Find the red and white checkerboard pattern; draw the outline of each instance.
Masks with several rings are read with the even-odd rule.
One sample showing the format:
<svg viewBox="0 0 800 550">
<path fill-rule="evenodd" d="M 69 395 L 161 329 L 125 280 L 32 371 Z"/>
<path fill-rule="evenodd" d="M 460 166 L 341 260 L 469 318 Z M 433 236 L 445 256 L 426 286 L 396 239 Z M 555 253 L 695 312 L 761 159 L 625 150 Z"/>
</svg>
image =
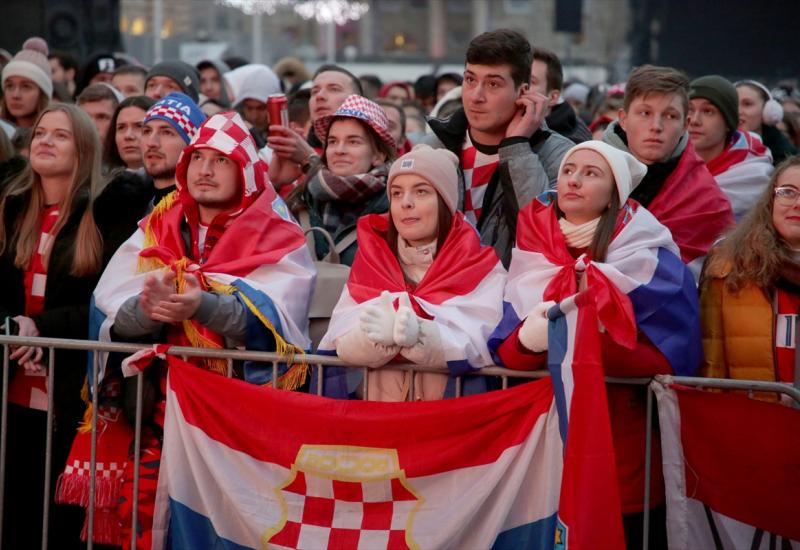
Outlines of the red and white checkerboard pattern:
<svg viewBox="0 0 800 550">
<path fill-rule="evenodd" d="M 260 162 L 255 143 L 249 131 L 240 116 L 235 113 L 219 113 L 206 121 L 192 140 L 191 144 L 202 143 L 205 147 L 209 147 L 219 151 L 228 156 L 238 156 L 243 165 L 244 192 L 245 196 L 249 196 L 259 191 L 255 176 L 253 173 L 252 164 Z"/>
<path fill-rule="evenodd" d="M 347 97 L 334 114 L 321 117 L 315 122 L 315 133 L 324 143 L 327 139 L 328 131 L 334 119 L 340 117 L 346 117 L 355 118 L 363 121 L 370 126 L 385 144 L 392 149 L 396 149 L 396 144 L 388 129 L 388 118 L 384 109 L 376 103 L 362 96 L 353 94 Z"/>
<path fill-rule="evenodd" d="M 487 186 L 499 164 L 499 154 L 489 155 L 482 153 L 475 148 L 467 131 L 462 152 L 461 165 L 464 176 L 465 187 L 464 202 L 464 215 L 469 222 L 476 226 L 481 214 L 483 201 Z"/>
<path fill-rule="evenodd" d="M 115 479 L 121 477 L 124 471 L 125 462 L 111 462 L 107 463 L 97 462 L 96 465 L 97 477 L 108 479 Z M 89 477 L 91 470 L 89 461 L 73 460 L 72 464 L 67 464 L 65 468 L 64 474 L 74 474 Z"/>
<path fill-rule="evenodd" d="M 406 549 L 406 527 L 410 514 L 417 502 L 417 498 L 396 478 L 381 480 L 356 482 L 332 480 L 300 471 L 292 483 L 282 490 L 288 509 L 287 520 L 283 528 L 269 540 L 270 547 L 306 550 L 330 548 L 367 549 Z"/>
</svg>

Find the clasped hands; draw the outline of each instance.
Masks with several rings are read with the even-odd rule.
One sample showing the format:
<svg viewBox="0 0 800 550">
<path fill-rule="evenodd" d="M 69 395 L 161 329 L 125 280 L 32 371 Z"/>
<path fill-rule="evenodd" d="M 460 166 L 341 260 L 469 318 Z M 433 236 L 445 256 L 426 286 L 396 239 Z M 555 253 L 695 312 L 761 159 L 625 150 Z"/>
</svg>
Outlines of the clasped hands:
<svg viewBox="0 0 800 550">
<path fill-rule="evenodd" d="M 154 273 L 147 276 L 142 291 L 139 296 L 139 304 L 142 309 L 152 320 L 167 323 L 178 323 L 191 318 L 196 312 L 200 305 L 202 298 L 202 290 L 197 277 L 191 274 L 186 273 L 183 293 L 177 293 L 175 273 L 168 270 L 161 274 Z"/>
<path fill-rule="evenodd" d="M 360 317 L 360 326 L 365 335 L 373 342 L 387 346 L 392 346 L 396 345 L 402 348 L 412 347 L 420 341 L 422 324 L 414 312 L 408 294 L 404 293 L 400 295 L 398 309 L 394 309 L 391 296 L 388 291 L 383 291 L 378 301 L 366 307 Z"/>
</svg>

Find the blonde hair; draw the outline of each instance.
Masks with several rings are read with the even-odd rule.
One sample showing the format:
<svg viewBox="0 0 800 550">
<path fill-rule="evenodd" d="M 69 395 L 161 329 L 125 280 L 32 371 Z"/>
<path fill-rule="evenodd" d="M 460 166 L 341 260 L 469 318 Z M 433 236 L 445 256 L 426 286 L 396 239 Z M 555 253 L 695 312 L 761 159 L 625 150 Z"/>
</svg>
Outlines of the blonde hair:
<svg viewBox="0 0 800 550">
<path fill-rule="evenodd" d="M 752 283 L 769 292 L 779 277 L 781 265 L 792 260 L 791 250 L 775 229 L 773 219 L 774 191 L 782 174 L 791 168 L 800 167 L 800 156 L 793 156 L 779 164 L 771 176 L 769 183 L 744 219 L 711 254 L 703 276 L 725 276 L 725 286 L 732 292 L 737 292 L 747 285 Z"/>
<path fill-rule="evenodd" d="M 71 122 L 76 155 L 74 174 L 71 186 L 59 206 L 59 215 L 52 232 L 54 236 L 63 228 L 82 195 L 87 197 L 86 205 L 82 215 L 73 246 L 71 274 L 79 277 L 97 273 L 101 269 L 103 244 L 102 237 L 94 219 L 92 207 L 93 198 L 99 193 L 101 182 L 101 151 L 98 137 L 91 119 L 77 106 L 65 104 L 52 104 L 41 113 L 33 126 L 34 131 L 45 114 L 56 111 L 65 113 Z M 40 230 L 41 214 L 45 206 L 44 193 L 39 175 L 29 165 L 9 183 L 0 201 L 0 253 L 4 253 L 7 247 L 14 246 L 14 265 L 20 269 L 27 269 L 34 254 Z M 6 233 L 6 201 L 12 197 L 22 197 L 28 195 L 12 236 Z M 44 252 L 43 265 L 48 266 L 52 245 Z"/>
</svg>

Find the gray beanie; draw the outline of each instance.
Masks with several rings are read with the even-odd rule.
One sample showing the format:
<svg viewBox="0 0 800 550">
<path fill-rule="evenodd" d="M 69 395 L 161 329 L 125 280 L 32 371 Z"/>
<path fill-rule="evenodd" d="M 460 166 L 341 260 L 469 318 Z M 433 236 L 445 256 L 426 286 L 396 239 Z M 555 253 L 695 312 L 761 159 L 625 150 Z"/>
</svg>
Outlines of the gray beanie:
<svg viewBox="0 0 800 550">
<path fill-rule="evenodd" d="M 706 99 L 716 106 L 720 111 L 730 132 L 737 129 L 739 121 L 738 110 L 738 95 L 736 89 L 732 83 L 723 77 L 716 75 L 708 75 L 693 80 L 690 84 L 689 98 L 694 99 L 699 98 Z"/>
<path fill-rule="evenodd" d="M 199 99 L 199 95 L 200 83 L 198 74 L 196 69 L 187 63 L 180 61 L 164 61 L 153 66 L 147 74 L 145 86 L 150 79 L 156 76 L 163 76 L 169 78 L 174 81 L 180 86 L 182 91 L 187 95 L 196 103 Z"/>
</svg>

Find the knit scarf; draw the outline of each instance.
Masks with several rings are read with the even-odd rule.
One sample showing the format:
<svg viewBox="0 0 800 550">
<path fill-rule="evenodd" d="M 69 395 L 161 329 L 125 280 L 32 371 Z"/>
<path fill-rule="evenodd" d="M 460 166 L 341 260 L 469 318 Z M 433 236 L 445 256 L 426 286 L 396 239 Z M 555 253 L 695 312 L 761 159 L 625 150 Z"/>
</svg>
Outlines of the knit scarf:
<svg viewBox="0 0 800 550">
<path fill-rule="evenodd" d="M 558 220 L 561 230 L 565 237 L 567 245 L 572 248 L 582 249 L 587 247 L 591 244 L 601 217 L 598 217 L 588 222 L 581 224 L 573 224 L 563 217 Z"/>
<path fill-rule="evenodd" d="M 59 216 L 58 204 L 45 208 L 42 214 L 39 235 L 36 246 L 28 267 L 24 274 L 25 302 L 25 315 L 30 317 L 41 314 L 44 309 L 47 274 L 47 267 L 44 262 L 44 257 L 53 244 L 55 236 L 52 232 Z M 12 378 L 9 389 L 8 401 L 22 406 L 38 410 L 46 411 L 48 406 L 47 391 L 47 374 L 32 374 L 22 368 L 18 368 Z"/>
<path fill-rule="evenodd" d="M 402 269 L 407 278 L 411 280 L 414 284 L 418 284 L 425 274 L 430 266 L 433 262 L 437 247 L 437 241 L 435 240 L 428 244 L 417 247 L 409 244 L 402 237 L 398 236 L 397 248 L 399 260 Z"/>
</svg>

